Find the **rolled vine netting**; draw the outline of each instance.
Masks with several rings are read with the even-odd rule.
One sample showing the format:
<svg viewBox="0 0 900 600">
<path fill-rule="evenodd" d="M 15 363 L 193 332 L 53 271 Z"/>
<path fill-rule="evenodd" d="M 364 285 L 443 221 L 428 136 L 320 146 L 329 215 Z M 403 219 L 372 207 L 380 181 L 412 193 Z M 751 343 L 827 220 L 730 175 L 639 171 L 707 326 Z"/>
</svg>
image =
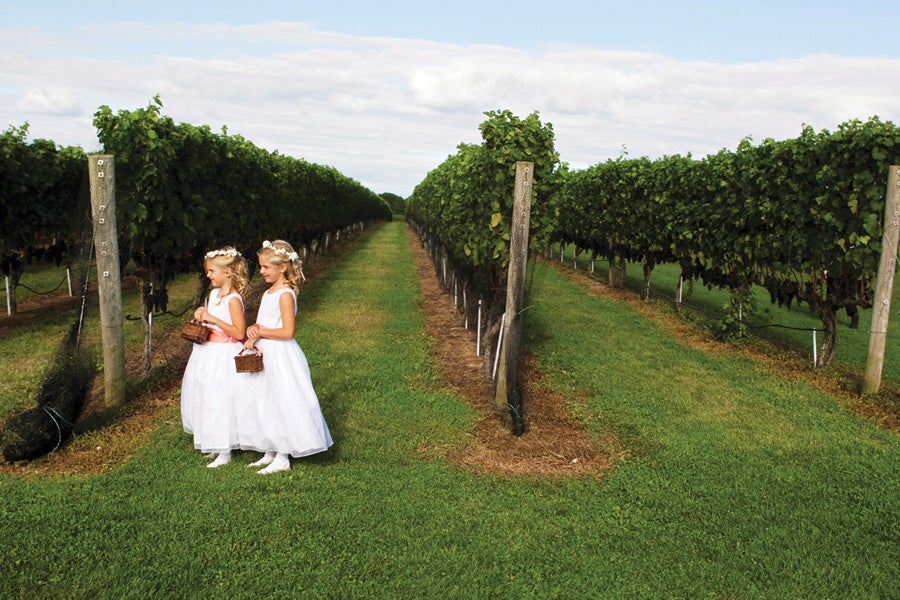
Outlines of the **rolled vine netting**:
<svg viewBox="0 0 900 600">
<path fill-rule="evenodd" d="M 91 266 L 93 255 L 93 235 L 90 217 L 90 198 L 87 186 L 83 186 L 78 201 L 78 222 L 73 229 L 75 238 L 69 247 L 71 253 L 73 281 L 79 285 L 78 298 L 70 326 L 52 355 L 35 396 L 34 405 L 9 417 L 0 430 L 0 446 L 4 460 L 10 462 L 33 460 L 58 449 L 71 437 L 76 422 L 82 413 L 91 381 L 96 372 L 96 361 L 82 342 L 83 327 L 89 295 Z"/>
</svg>

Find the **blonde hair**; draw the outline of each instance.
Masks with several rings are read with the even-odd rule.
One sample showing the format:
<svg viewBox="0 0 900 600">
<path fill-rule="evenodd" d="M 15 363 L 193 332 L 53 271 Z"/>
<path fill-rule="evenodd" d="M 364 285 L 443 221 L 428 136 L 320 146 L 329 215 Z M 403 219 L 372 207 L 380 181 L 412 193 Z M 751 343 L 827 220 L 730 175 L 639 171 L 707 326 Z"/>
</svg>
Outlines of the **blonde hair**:
<svg viewBox="0 0 900 600">
<path fill-rule="evenodd" d="M 231 291 L 236 292 L 243 297 L 247 289 L 249 278 L 249 273 L 246 260 L 233 246 L 224 246 L 216 250 L 212 250 L 206 253 L 204 261 L 204 267 L 207 263 L 211 263 L 227 271 L 229 280 L 231 284 Z"/>
<path fill-rule="evenodd" d="M 299 292 L 300 282 L 306 280 L 302 270 L 302 262 L 290 243 L 281 239 L 272 241 L 266 240 L 262 243 L 262 247 L 257 253 L 258 256 L 267 258 L 273 265 L 286 265 L 284 276 L 286 284 L 296 292 Z"/>
</svg>

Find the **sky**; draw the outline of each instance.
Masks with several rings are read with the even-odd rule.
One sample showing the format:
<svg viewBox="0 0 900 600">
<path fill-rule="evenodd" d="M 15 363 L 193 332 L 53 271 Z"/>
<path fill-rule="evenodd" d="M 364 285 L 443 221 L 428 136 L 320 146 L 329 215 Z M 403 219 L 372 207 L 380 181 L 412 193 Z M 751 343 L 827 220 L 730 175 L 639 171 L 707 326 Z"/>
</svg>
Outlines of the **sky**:
<svg viewBox="0 0 900 600">
<path fill-rule="evenodd" d="M 536 111 L 543 123 L 552 123 L 557 151 L 570 168 L 581 169 L 621 156 L 705 155 L 736 147 L 741 140 L 788 139 L 799 136 L 804 125 L 832 131 L 845 121 L 872 117 L 900 124 L 900 1 L 684 0 L 427 1 L 185 0 L 145 0 L 96 3 L 61 0 L 0 1 L 0 128 L 28 125 L 30 139 L 40 138 L 101 153 L 92 121 L 100 105 L 119 111 L 146 107 L 159 94 L 163 113 L 175 120 L 243 137 L 261 148 L 332 167 L 378 193 L 389 192 L 405 197 L 463 143 L 478 144 L 485 111 L 508 110 L 523 118 Z"/>
</svg>

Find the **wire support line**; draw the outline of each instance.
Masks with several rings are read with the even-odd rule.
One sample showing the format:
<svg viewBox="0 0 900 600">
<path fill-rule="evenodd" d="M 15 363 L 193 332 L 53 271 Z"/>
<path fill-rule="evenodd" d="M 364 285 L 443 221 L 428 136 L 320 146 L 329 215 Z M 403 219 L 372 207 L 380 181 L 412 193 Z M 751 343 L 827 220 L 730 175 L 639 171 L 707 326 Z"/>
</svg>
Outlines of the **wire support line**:
<svg viewBox="0 0 900 600">
<path fill-rule="evenodd" d="M 174 313 L 171 311 L 167 311 L 155 313 L 150 313 L 154 318 L 158 318 L 164 316 L 180 317 L 184 315 L 187 311 L 194 307 L 193 303 L 189 303 L 185 308 L 185 309 L 178 313 Z M 140 316 L 136 317 L 130 314 L 125 316 L 125 320 L 135 321 L 143 319 Z"/>
<path fill-rule="evenodd" d="M 50 294 L 56 291 L 67 281 L 67 277 L 64 277 L 57 286 L 50 290 L 46 291 L 40 291 L 36 290 L 21 282 L 17 284 L 17 287 L 21 287 L 35 294 L 40 295 L 45 295 Z"/>
<path fill-rule="evenodd" d="M 677 303 L 674 298 L 657 292 L 648 288 L 649 295 L 667 300 L 676 306 L 687 308 L 703 314 L 709 318 L 717 320 L 722 318 L 721 315 L 716 315 L 700 307 L 685 302 Z M 800 327 L 784 325 L 773 323 L 753 324 L 743 318 L 738 321 L 750 329 L 778 328 L 799 331 L 810 331 L 823 332 L 823 328 Z"/>
<path fill-rule="evenodd" d="M 62 429 L 59 423 L 61 421 L 70 427 L 74 427 L 74 425 L 68 421 L 57 411 L 51 407 L 44 405 L 40 406 L 50 418 L 51 420 L 57 428 L 58 434 L 58 440 L 56 445 L 52 451 L 54 451 L 58 449 L 62 443 L 63 439 L 62 433 Z"/>
</svg>

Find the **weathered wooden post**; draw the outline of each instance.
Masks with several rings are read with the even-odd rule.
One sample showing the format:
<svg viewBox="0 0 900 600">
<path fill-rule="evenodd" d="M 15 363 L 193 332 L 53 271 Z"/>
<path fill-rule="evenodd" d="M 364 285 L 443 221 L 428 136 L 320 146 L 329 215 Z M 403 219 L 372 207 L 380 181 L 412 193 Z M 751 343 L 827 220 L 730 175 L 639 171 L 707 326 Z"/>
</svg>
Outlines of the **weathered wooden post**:
<svg viewBox="0 0 900 600">
<path fill-rule="evenodd" d="M 98 289 L 104 365 L 105 399 L 108 406 L 119 406 L 125 401 L 125 366 L 123 314 L 121 294 L 121 283 L 115 211 L 115 175 L 113 155 L 91 155 L 88 159 L 95 252 L 97 263 Z"/>
<path fill-rule="evenodd" d="M 883 228 L 883 242 L 875 293 L 866 364 L 862 387 L 862 395 L 878 393 L 881 381 L 894 276 L 896 271 L 898 252 L 898 240 L 900 240 L 900 166 L 894 164 L 889 170 L 885 207 L 885 214 Z"/>
<path fill-rule="evenodd" d="M 530 217 L 533 174 L 533 162 L 518 161 L 516 166 L 514 202 L 512 218 L 506 301 L 506 317 L 502 335 L 503 339 L 500 350 L 500 360 L 495 397 L 495 404 L 499 407 L 509 407 L 513 423 L 513 432 L 516 436 L 524 433 L 523 399 L 524 391 L 524 374 L 523 311 L 526 271 L 528 256 Z"/>
</svg>

